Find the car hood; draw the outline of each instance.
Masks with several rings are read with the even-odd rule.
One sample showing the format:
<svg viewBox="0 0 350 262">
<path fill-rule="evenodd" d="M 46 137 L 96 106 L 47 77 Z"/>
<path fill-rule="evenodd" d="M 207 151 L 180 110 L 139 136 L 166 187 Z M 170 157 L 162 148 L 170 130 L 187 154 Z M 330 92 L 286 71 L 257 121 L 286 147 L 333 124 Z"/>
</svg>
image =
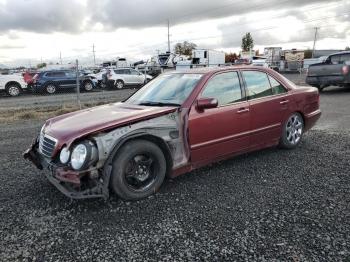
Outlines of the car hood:
<svg viewBox="0 0 350 262">
<path fill-rule="evenodd" d="M 47 120 L 45 124 L 44 133 L 58 140 L 58 145 L 57 149 L 61 148 L 64 145 L 71 146 L 69 145 L 77 139 L 99 132 L 110 130 L 117 127 L 163 115 L 177 110 L 177 108 L 171 107 L 156 107 L 132 105 L 123 103 L 114 103 L 78 111 L 63 115 Z"/>
</svg>

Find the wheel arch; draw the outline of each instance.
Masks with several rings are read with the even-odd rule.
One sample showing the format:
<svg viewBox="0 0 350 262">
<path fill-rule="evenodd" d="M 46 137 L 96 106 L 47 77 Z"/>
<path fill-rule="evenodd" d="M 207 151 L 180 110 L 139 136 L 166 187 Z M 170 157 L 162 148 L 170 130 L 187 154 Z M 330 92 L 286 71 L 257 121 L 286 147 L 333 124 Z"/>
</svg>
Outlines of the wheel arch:
<svg viewBox="0 0 350 262">
<path fill-rule="evenodd" d="M 10 81 L 6 83 L 5 87 L 6 91 L 11 85 L 15 85 L 18 86 L 22 91 L 22 87 L 20 83 L 16 81 Z"/>
<path fill-rule="evenodd" d="M 171 156 L 170 150 L 166 142 L 161 138 L 151 134 L 145 132 L 141 132 L 139 133 L 131 134 L 121 139 L 114 147 L 107 159 L 107 161 L 105 161 L 104 168 L 105 170 L 108 166 L 112 165 L 113 160 L 118 153 L 122 146 L 131 141 L 140 140 L 145 140 L 153 143 L 159 147 L 163 153 L 166 160 L 166 175 L 168 176 L 170 173 L 172 169 L 173 163 L 172 154 Z"/>
</svg>

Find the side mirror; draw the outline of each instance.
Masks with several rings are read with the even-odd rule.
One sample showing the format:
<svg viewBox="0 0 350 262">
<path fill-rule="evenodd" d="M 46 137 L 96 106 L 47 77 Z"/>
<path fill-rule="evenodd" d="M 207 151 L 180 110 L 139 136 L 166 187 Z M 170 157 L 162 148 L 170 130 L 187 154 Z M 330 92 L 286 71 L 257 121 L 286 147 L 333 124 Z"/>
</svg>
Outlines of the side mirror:
<svg viewBox="0 0 350 262">
<path fill-rule="evenodd" d="M 216 108 L 218 105 L 218 100 L 214 98 L 199 98 L 197 101 L 196 108 L 200 111 L 202 111 L 206 109 Z"/>
</svg>

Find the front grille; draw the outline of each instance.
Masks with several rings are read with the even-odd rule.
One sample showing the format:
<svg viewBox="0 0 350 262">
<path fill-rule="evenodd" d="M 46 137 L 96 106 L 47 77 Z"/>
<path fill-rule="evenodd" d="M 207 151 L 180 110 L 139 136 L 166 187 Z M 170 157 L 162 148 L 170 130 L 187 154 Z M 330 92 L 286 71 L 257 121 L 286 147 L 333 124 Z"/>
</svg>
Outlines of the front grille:
<svg viewBox="0 0 350 262">
<path fill-rule="evenodd" d="M 40 134 L 39 143 L 39 149 L 40 153 L 47 157 L 51 158 L 55 149 L 57 142 L 57 140 L 49 136 L 45 135 L 42 133 Z"/>
</svg>

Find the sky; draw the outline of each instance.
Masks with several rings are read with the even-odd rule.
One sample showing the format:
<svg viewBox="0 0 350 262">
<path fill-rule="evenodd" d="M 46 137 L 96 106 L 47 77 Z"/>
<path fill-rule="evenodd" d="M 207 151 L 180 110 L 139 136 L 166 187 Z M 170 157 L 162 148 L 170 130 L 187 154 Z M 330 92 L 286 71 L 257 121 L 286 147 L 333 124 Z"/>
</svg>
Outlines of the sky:
<svg viewBox="0 0 350 262">
<path fill-rule="evenodd" d="M 60 62 L 60 53 L 64 64 L 78 59 L 83 64 L 93 64 L 93 44 L 97 63 L 119 57 L 125 57 L 130 61 L 146 60 L 155 54 L 167 51 L 167 19 L 170 24 L 170 39 L 172 48 L 177 42 L 188 41 L 195 43 L 200 48 L 207 48 L 229 52 L 239 52 L 242 37 L 247 31 L 252 34 L 255 46 L 261 53 L 266 46 L 277 46 L 286 49 L 294 48 L 303 49 L 312 48 L 315 31 L 314 27 L 318 27 L 316 49 L 343 49 L 350 44 L 350 0 L 249 0 L 221 0 L 217 1 L 207 0 L 155 0 L 149 1 L 139 0 L 0 0 L 0 63 L 10 66 L 19 65 L 30 66 L 42 62 Z"/>
</svg>

